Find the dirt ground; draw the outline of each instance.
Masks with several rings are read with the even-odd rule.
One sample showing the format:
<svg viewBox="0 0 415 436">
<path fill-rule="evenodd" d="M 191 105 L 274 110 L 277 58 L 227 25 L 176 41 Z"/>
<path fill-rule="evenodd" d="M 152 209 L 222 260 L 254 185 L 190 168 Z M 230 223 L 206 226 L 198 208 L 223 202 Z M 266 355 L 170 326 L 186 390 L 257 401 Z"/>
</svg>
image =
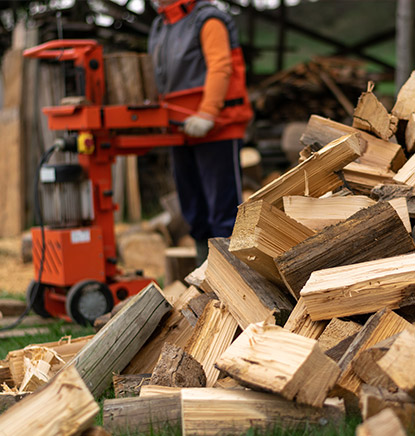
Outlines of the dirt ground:
<svg viewBox="0 0 415 436">
<path fill-rule="evenodd" d="M 28 285 L 33 278 L 34 274 L 32 263 L 22 263 L 21 246 L 22 236 L 17 237 L 9 238 L 0 238 L 0 291 L 4 291 L 8 293 L 15 294 L 25 295 L 26 289 Z"/>
</svg>

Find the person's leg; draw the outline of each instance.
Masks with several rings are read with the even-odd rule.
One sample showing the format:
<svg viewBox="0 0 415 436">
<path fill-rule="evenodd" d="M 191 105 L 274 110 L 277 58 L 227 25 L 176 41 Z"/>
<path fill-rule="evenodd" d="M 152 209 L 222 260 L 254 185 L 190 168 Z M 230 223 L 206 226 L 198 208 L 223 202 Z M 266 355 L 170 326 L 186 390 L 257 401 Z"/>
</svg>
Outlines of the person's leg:
<svg viewBox="0 0 415 436">
<path fill-rule="evenodd" d="M 210 228 L 210 233 L 209 237 L 229 237 L 232 232 L 237 212 L 237 206 L 242 202 L 241 187 L 241 178 L 239 158 L 239 151 L 242 141 L 238 140 L 229 140 L 197 145 L 195 155 L 201 178 L 202 184 L 208 207 L 208 221 Z"/>
</svg>

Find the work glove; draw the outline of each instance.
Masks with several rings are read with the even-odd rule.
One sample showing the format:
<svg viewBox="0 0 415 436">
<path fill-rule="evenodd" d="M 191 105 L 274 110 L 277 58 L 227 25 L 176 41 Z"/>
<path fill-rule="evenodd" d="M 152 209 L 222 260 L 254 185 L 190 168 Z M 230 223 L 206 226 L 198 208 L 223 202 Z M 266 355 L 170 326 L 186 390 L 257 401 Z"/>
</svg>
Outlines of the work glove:
<svg viewBox="0 0 415 436">
<path fill-rule="evenodd" d="M 208 132 L 212 129 L 214 125 L 214 121 L 211 119 L 205 118 L 199 115 L 192 115 L 184 120 L 184 130 L 185 134 L 191 137 L 200 138 L 206 136 Z"/>
</svg>

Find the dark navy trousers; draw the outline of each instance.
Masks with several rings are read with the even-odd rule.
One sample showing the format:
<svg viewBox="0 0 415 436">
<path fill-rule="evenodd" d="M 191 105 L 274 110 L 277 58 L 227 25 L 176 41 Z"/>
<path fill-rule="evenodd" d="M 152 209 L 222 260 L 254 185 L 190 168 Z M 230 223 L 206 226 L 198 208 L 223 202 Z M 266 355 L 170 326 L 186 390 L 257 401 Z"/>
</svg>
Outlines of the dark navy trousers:
<svg viewBox="0 0 415 436">
<path fill-rule="evenodd" d="M 183 216 L 189 224 L 191 229 L 190 234 L 195 240 L 200 241 L 215 237 L 227 237 L 231 235 L 237 212 L 237 207 L 241 202 L 241 177 L 239 159 L 239 150 L 242 145 L 242 140 L 227 140 L 188 146 L 188 145 L 172 147 L 172 158 L 175 181 Z"/>
</svg>

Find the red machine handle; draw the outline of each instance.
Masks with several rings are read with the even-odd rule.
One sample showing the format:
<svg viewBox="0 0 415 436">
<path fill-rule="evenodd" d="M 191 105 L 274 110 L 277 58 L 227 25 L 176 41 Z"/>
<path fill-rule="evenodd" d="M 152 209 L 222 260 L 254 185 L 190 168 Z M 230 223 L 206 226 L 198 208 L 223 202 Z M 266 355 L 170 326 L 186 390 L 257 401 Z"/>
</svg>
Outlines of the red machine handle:
<svg viewBox="0 0 415 436">
<path fill-rule="evenodd" d="M 79 58 L 79 50 L 81 50 L 85 53 L 93 49 L 98 46 L 98 42 L 94 40 L 83 39 L 77 40 L 66 39 L 64 40 L 52 40 L 29 49 L 24 50 L 23 55 L 27 57 L 49 59 L 59 59 L 60 61 L 67 60 L 74 60 Z"/>
</svg>

